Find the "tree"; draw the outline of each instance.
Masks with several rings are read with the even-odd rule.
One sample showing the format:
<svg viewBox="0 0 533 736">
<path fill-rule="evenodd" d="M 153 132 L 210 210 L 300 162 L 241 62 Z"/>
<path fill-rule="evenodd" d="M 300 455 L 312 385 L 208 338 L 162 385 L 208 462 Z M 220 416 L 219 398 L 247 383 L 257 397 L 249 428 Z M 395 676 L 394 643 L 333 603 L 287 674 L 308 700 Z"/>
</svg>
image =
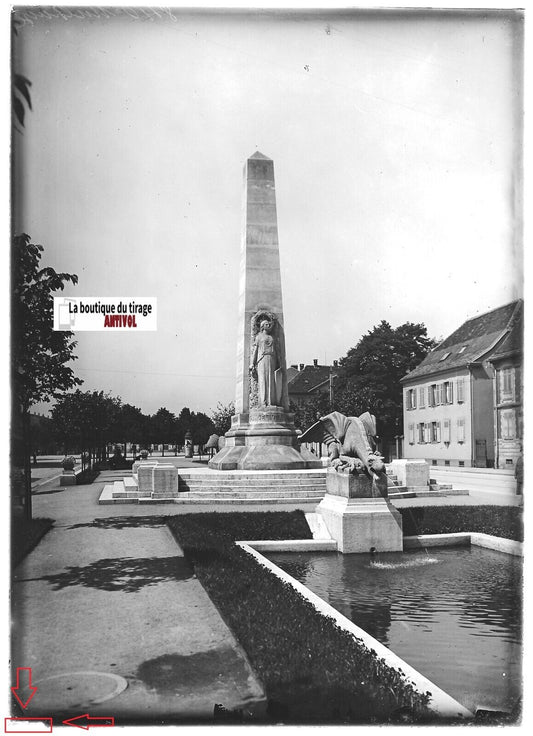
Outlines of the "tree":
<svg viewBox="0 0 533 736">
<path fill-rule="evenodd" d="M 216 410 L 211 410 L 211 419 L 214 425 L 214 431 L 217 435 L 222 436 L 231 428 L 231 419 L 235 414 L 235 407 L 234 402 L 224 405 L 218 401 Z"/>
<path fill-rule="evenodd" d="M 107 446 L 110 441 L 123 441 L 123 436 L 119 434 L 119 417 L 122 406 L 120 399 L 111 396 L 101 391 L 83 392 L 77 390 L 61 397 L 51 411 L 52 418 L 57 436 L 63 441 L 66 454 L 71 448 L 89 452 L 90 462 L 96 459 L 105 461 L 107 456 Z"/>
<path fill-rule="evenodd" d="M 83 382 L 74 375 L 68 363 L 75 358 L 73 351 L 76 344 L 73 340 L 73 332 L 53 331 L 53 294 L 63 289 L 67 281 L 76 284 L 78 280 L 75 274 L 58 273 L 51 267 L 40 268 L 43 246 L 32 243 L 29 235 L 24 234 L 13 237 L 12 266 L 12 300 L 11 367 L 13 391 L 12 414 L 12 451 L 14 464 L 24 467 L 26 513 L 31 519 L 31 481 L 29 459 L 30 438 L 29 409 L 36 403 L 59 397 L 66 391 Z"/>
<path fill-rule="evenodd" d="M 326 415 L 332 410 L 328 394 L 323 393 L 314 397 L 302 406 L 298 406 L 292 401 L 290 405 L 290 411 L 294 413 L 294 424 L 296 428 L 304 431 L 314 424 L 320 417 Z"/>
<path fill-rule="evenodd" d="M 120 403 L 115 421 L 110 431 L 111 436 L 113 441 L 119 442 L 124 445 L 124 452 L 126 457 L 126 446 L 128 442 L 132 443 L 141 444 L 144 433 L 144 417 L 140 409 L 129 404 L 124 404 Z"/>
<path fill-rule="evenodd" d="M 22 127 L 24 127 L 25 121 L 26 107 L 30 110 L 32 109 L 31 96 L 30 92 L 31 82 L 29 79 L 20 73 L 14 72 L 11 81 L 12 87 L 11 91 L 12 101 L 12 121 L 13 129 L 20 133 Z M 20 20 L 13 17 L 12 24 L 12 49 L 15 45 L 15 37 L 18 36 L 18 28 L 21 24 Z"/>
<path fill-rule="evenodd" d="M 164 445 L 174 441 L 176 432 L 176 419 L 175 415 L 162 406 L 151 418 L 152 430 L 152 434 L 156 444 L 162 444 L 163 448 L 162 454 L 164 457 Z"/>
<path fill-rule="evenodd" d="M 435 340 L 427 337 L 427 329 L 424 324 L 405 323 L 394 329 L 388 322 L 383 321 L 371 330 L 339 361 L 342 371 L 336 386 L 333 405 L 335 409 L 347 415 L 358 415 L 367 410 L 376 415 L 379 436 L 390 440 L 401 431 L 402 409 L 402 387 L 400 380 L 411 370 L 415 368 L 436 345 Z"/>
<path fill-rule="evenodd" d="M 202 412 L 196 413 L 192 412 L 191 417 L 192 423 L 191 430 L 194 443 L 202 445 L 208 442 L 209 436 L 215 432 L 214 424 L 210 417 Z"/>
</svg>

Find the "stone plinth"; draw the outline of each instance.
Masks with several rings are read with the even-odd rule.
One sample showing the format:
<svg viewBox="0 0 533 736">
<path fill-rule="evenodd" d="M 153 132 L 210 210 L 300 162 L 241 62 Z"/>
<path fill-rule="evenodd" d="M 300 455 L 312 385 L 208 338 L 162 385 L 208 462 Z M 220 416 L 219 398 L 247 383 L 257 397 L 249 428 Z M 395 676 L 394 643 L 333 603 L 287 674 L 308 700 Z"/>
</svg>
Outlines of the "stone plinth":
<svg viewBox="0 0 533 736">
<path fill-rule="evenodd" d="M 382 498 L 383 496 L 376 487 L 374 483 L 364 474 L 357 475 L 345 472 L 338 472 L 332 468 L 328 468 L 326 479 L 327 493 L 337 496 L 341 496 L 347 498 L 371 498 L 373 497 Z"/>
<path fill-rule="evenodd" d="M 391 469 L 393 473 L 397 478 L 401 486 L 414 487 L 428 486 L 430 477 L 429 472 L 429 465 L 425 460 L 400 459 L 396 459 L 391 461 Z"/>
<path fill-rule="evenodd" d="M 158 464 L 153 468 L 152 475 L 153 483 L 152 490 L 156 493 L 161 493 L 166 492 L 170 493 L 178 491 L 178 472 L 176 467 L 170 464 Z"/>
<path fill-rule="evenodd" d="M 143 491 L 153 491 L 153 471 L 156 466 L 156 462 L 153 463 L 143 463 L 139 466 L 137 470 L 138 484 L 138 490 L 142 492 Z"/>
<path fill-rule="evenodd" d="M 71 470 L 65 469 L 60 477 L 60 486 L 69 486 L 76 485 L 76 475 L 74 470 L 72 468 Z"/>
<path fill-rule="evenodd" d="M 385 497 L 372 497 L 373 484 L 366 476 L 340 473 L 328 468 L 326 484 L 327 493 L 317 508 L 332 538 L 337 541 L 339 551 L 343 553 L 369 553 L 372 548 L 379 552 L 403 551 L 402 521 L 401 515 Z"/>
</svg>

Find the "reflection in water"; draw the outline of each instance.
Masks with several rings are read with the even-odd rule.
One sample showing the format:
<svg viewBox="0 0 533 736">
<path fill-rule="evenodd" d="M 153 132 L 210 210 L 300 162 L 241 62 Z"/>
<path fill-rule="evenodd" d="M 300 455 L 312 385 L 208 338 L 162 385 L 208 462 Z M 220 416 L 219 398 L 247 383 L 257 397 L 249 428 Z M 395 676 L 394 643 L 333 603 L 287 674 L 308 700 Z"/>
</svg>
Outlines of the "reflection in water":
<svg viewBox="0 0 533 736">
<path fill-rule="evenodd" d="M 520 559 L 489 550 L 473 547 L 432 550 L 431 554 L 416 552 L 382 554 L 373 558 L 367 555 L 344 555 L 333 553 L 272 553 L 270 559 L 306 585 L 355 623 L 384 644 L 469 708 L 484 707 L 510 709 L 521 694 L 521 601 L 522 568 Z"/>
</svg>

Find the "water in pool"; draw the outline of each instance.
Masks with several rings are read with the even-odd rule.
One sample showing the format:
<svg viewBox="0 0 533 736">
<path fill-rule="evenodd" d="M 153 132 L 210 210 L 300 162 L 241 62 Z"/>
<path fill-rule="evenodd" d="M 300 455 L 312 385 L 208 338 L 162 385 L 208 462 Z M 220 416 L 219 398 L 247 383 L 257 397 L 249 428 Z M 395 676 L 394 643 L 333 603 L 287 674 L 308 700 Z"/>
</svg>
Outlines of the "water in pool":
<svg viewBox="0 0 533 736">
<path fill-rule="evenodd" d="M 270 553 L 269 559 L 286 571 L 468 708 L 487 707 L 510 711 L 521 695 L 521 619 L 522 561 L 518 558 L 478 547 L 461 547 L 412 552 L 381 554 L 372 559 L 369 555 L 326 553 Z"/>
</svg>

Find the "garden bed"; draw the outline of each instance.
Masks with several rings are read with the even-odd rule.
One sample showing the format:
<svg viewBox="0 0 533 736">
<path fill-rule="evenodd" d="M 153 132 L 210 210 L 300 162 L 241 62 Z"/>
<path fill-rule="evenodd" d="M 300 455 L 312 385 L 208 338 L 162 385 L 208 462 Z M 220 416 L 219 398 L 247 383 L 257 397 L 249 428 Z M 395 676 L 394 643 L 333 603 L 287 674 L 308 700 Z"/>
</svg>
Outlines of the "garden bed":
<svg viewBox="0 0 533 736">
<path fill-rule="evenodd" d="M 87 468 L 78 474 L 76 476 L 76 484 L 79 485 L 91 484 L 98 477 L 100 473 L 100 469 L 94 468 Z"/>
<path fill-rule="evenodd" d="M 428 534 L 441 534 L 463 532 L 478 532 L 521 542 L 523 541 L 523 513 L 521 507 L 508 506 L 427 506 L 425 507 L 409 507 L 399 508 L 403 522 L 403 536 L 410 536 Z"/>
<path fill-rule="evenodd" d="M 166 521 L 207 592 L 245 650 L 251 663 L 264 685 L 268 700 L 268 714 L 273 722 L 293 723 L 379 723 L 394 722 L 407 714 L 408 719 L 423 720 L 431 717 L 427 707 L 427 696 L 417 692 L 393 669 L 350 634 L 319 613 L 312 604 L 234 543 L 236 539 L 300 539 L 312 537 L 303 512 L 266 512 L 262 513 L 204 513 L 169 517 Z"/>
<path fill-rule="evenodd" d="M 13 517 L 11 528 L 11 562 L 13 569 L 35 548 L 40 541 L 53 525 L 53 520 L 46 518 L 37 518 L 29 520 L 23 517 Z"/>
</svg>

